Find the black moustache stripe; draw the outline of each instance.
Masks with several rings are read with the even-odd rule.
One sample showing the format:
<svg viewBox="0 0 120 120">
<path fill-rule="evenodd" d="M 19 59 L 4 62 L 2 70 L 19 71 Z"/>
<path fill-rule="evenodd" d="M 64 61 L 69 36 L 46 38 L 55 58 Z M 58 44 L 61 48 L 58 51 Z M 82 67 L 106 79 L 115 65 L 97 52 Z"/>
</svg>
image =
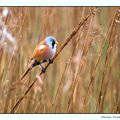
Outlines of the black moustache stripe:
<svg viewBox="0 0 120 120">
<path fill-rule="evenodd" d="M 52 48 L 54 48 L 55 42 L 54 40 L 52 43 Z"/>
</svg>

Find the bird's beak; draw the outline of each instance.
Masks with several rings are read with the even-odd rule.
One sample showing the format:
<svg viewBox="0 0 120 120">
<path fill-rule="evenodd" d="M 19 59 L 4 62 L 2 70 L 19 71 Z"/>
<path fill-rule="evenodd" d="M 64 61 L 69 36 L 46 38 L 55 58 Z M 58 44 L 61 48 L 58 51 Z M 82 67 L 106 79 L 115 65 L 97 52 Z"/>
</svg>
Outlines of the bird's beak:
<svg viewBox="0 0 120 120">
<path fill-rule="evenodd" d="M 59 45 L 59 42 L 56 41 L 56 44 Z"/>
</svg>

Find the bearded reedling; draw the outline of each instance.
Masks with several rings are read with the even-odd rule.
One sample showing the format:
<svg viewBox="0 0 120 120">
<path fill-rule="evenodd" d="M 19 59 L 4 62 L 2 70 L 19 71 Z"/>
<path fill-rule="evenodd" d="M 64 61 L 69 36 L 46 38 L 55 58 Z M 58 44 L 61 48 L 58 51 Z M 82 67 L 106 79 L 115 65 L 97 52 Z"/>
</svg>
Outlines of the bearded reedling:
<svg viewBox="0 0 120 120">
<path fill-rule="evenodd" d="M 57 42 L 56 38 L 52 36 L 48 36 L 39 43 L 34 50 L 33 54 L 30 60 L 30 65 L 29 65 L 27 70 L 25 72 L 21 78 L 21 80 L 23 79 L 32 68 L 38 65 L 42 68 L 42 71 L 44 74 L 45 70 L 42 65 L 42 63 L 49 61 L 47 62 L 52 63 L 52 58 L 55 56 L 56 52 L 56 48 L 59 43 Z"/>
</svg>

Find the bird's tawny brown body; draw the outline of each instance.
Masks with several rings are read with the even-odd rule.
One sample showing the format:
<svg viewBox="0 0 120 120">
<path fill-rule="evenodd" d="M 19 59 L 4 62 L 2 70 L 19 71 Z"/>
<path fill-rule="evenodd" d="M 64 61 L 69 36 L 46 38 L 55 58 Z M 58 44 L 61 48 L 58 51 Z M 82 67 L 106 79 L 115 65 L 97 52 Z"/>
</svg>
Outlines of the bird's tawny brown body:
<svg viewBox="0 0 120 120">
<path fill-rule="evenodd" d="M 39 65 L 43 68 L 41 64 L 47 61 L 52 59 L 55 55 L 56 51 L 56 47 L 57 45 L 56 44 L 58 43 L 56 39 L 54 37 L 50 36 L 47 37 L 38 44 L 34 50 L 33 54 L 31 58 L 31 61 L 29 65 L 27 70 L 25 72 L 21 78 L 21 81 L 26 75 L 34 66 Z"/>
<path fill-rule="evenodd" d="M 41 45 L 41 43 L 37 45 L 37 47 L 35 49 L 31 58 L 31 60 L 35 59 L 39 62 L 41 62 L 45 60 L 46 58 L 46 60 L 52 58 L 54 55 L 55 54 L 52 50 L 52 48 L 51 48 L 47 45 L 45 45 L 44 40 Z"/>
</svg>

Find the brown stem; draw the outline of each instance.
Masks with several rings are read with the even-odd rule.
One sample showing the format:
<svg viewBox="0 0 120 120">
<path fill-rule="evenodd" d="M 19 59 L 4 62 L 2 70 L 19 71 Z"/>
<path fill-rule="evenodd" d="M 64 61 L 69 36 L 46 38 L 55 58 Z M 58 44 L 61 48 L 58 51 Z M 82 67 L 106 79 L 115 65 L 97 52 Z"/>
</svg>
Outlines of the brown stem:
<svg viewBox="0 0 120 120">
<path fill-rule="evenodd" d="M 61 52 L 70 41 L 75 35 L 78 31 L 85 23 L 88 19 L 93 13 L 91 15 L 91 13 L 85 17 L 73 31 L 70 35 L 66 40 L 65 42 L 58 52 L 53 59 L 53 62 L 56 58 Z M 37 80 L 36 78 L 30 85 L 23 95 L 16 103 L 13 107 L 11 111 L 10 112 L 10 113 L 14 113 L 17 108 L 20 104 L 24 98 L 30 90 L 34 84 Z M 47 69 L 50 64 L 48 63 L 45 68 L 45 71 Z M 44 73 L 42 72 L 39 74 L 41 75 Z"/>
</svg>

